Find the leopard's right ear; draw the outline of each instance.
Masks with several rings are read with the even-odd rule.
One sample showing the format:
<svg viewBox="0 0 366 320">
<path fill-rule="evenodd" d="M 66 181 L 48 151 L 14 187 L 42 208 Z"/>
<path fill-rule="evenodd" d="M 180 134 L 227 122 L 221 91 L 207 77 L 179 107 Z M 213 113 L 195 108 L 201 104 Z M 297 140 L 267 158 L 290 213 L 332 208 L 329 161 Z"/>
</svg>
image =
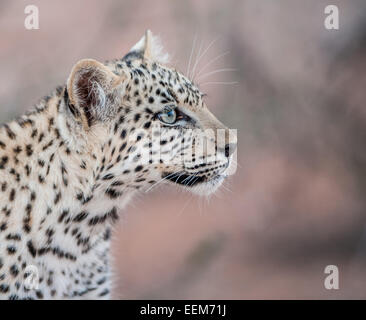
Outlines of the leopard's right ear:
<svg viewBox="0 0 366 320">
<path fill-rule="evenodd" d="M 117 76 L 104 65 L 96 60 L 90 59 L 82 59 L 73 68 L 67 82 L 68 107 L 74 116 L 80 116 L 85 126 L 90 128 L 95 122 L 105 120 L 111 116 L 111 106 L 114 106 L 119 96 L 116 91 L 123 80 L 122 78 Z"/>
<path fill-rule="evenodd" d="M 159 37 L 153 35 L 150 30 L 146 30 L 144 35 L 130 50 L 124 57 L 123 60 L 128 61 L 132 61 L 136 59 L 147 60 L 158 62 L 164 64 L 168 63 L 170 59 L 169 54 L 165 52 L 162 45 Z"/>
</svg>

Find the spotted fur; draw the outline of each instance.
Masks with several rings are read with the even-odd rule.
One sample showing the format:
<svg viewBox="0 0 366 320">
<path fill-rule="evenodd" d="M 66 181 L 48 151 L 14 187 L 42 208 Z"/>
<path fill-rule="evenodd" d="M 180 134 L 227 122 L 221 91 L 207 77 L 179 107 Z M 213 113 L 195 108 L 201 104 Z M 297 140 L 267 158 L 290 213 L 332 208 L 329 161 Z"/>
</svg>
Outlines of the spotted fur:
<svg viewBox="0 0 366 320">
<path fill-rule="evenodd" d="M 215 145 L 211 155 L 208 148 L 198 160 L 191 147 L 199 144 L 197 135 L 186 129 L 227 129 L 208 110 L 202 98 L 202 93 L 189 79 L 176 70 L 163 65 L 159 59 L 162 55 L 148 31 L 124 58 L 104 63 L 89 59 L 78 62 L 73 68 L 67 82 L 41 101 L 34 110 L 0 128 L 0 297 L 7 299 L 41 299 L 86 298 L 90 299 L 109 298 L 111 286 L 109 256 L 111 229 L 118 220 L 120 211 L 136 192 L 149 189 L 162 181 L 182 185 L 195 192 L 205 194 L 212 192 L 219 186 L 229 165 L 235 142 L 220 149 Z M 161 123 L 158 116 L 166 105 L 173 105 L 179 109 L 184 125 L 168 126 Z M 38 277 L 38 286 L 30 288 L 27 284 L 28 277 Z M 188 153 L 190 158 L 185 162 L 175 160 Z"/>
</svg>

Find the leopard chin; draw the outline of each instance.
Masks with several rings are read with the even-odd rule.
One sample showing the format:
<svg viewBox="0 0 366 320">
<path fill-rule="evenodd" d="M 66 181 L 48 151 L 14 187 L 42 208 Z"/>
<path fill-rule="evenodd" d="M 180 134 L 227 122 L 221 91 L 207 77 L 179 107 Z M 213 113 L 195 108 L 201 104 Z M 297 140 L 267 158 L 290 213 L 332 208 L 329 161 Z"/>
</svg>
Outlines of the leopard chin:
<svg viewBox="0 0 366 320">
<path fill-rule="evenodd" d="M 190 191 L 195 194 L 202 196 L 207 196 L 216 192 L 222 184 L 225 179 L 227 176 L 222 174 L 218 174 L 205 181 L 190 188 Z"/>
</svg>

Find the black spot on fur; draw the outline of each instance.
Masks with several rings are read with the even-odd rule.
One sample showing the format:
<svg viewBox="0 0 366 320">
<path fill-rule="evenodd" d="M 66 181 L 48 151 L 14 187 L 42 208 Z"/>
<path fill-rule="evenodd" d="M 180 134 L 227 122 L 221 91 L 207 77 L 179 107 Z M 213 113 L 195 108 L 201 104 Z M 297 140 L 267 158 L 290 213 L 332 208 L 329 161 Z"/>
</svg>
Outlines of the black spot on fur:
<svg viewBox="0 0 366 320">
<path fill-rule="evenodd" d="M 143 166 L 140 165 L 135 168 L 135 172 L 139 172 L 140 171 L 143 169 Z"/>
<path fill-rule="evenodd" d="M 17 266 L 18 265 L 13 264 L 9 269 L 10 273 L 13 277 L 15 277 L 19 274 L 19 270 Z"/>
<path fill-rule="evenodd" d="M 8 254 L 12 255 L 16 253 L 16 247 L 11 245 L 7 247 L 7 250 Z"/>
<path fill-rule="evenodd" d="M 109 189 L 111 188 L 107 189 L 105 193 L 106 193 L 106 195 L 112 199 L 115 199 L 121 196 L 122 194 L 122 192 L 120 192 L 114 189 Z"/>
<path fill-rule="evenodd" d="M 83 212 L 80 213 L 75 216 L 73 220 L 75 222 L 80 222 L 87 218 L 88 214 L 88 213 L 83 211 Z"/>
<path fill-rule="evenodd" d="M 136 115 L 135 113 L 134 120 L 135 122 L 139 122 L 138 121 L 141 117 L 141 116 L 138 112 Z"/>
<path fill-rule="evenodd" d="M 36 257 L 37 251 L 34 246 L 32 241 L 30 239 L 27 243 L 27 247 L 29 252 L 32 256 L 34 259 L 35 255 Z"/>
</svg>

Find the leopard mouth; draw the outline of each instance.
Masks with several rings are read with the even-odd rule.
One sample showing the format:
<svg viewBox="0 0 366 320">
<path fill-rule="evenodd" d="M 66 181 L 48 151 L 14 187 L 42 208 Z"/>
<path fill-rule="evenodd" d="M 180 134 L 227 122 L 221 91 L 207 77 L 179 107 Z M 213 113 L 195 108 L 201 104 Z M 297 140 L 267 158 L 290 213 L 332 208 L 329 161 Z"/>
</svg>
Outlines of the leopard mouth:
<svg viewBox="0 0 366 320">
<path fill-rule="evenodd" d="M 206 177 L 202 176 L 198 176 L 194 174 L 188 174 L 184 172 L 174 173 L 176 174 L 168 173 L 164 173 L 162 177 L 174 183 L 186 186 L 191 187 L 206 181 Z"/>
<path fill-rule="evenodd" d="M 205 176 L 199 176 L 196 174 L 189 174 L 184 172 L 181 172 L 177 173 L 163 173 L 162 178 L 170 181 L 174 183 L 188 187 L 192 187 L 207 182 L 216 183 L 225 178 L 226 178 L 226 176 L 221 174 L 218 174 L 212 177 L 208 178 Z"/>
</svg>

